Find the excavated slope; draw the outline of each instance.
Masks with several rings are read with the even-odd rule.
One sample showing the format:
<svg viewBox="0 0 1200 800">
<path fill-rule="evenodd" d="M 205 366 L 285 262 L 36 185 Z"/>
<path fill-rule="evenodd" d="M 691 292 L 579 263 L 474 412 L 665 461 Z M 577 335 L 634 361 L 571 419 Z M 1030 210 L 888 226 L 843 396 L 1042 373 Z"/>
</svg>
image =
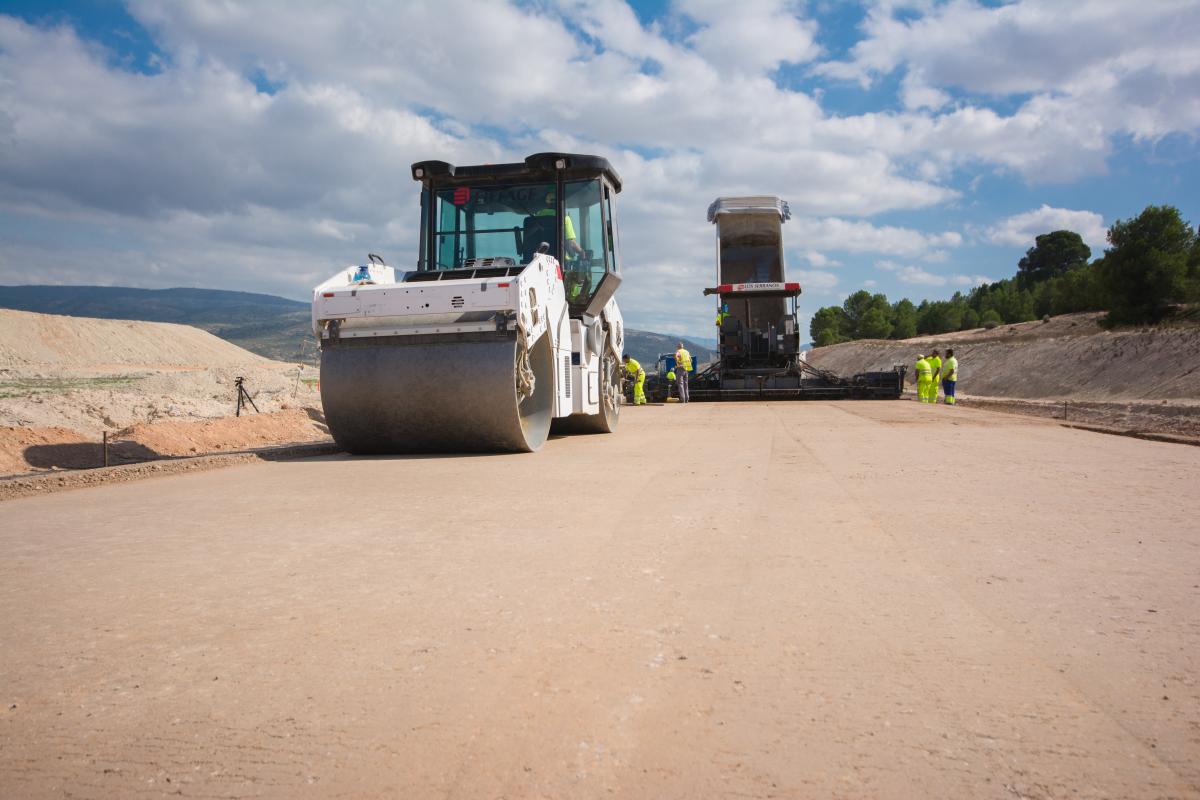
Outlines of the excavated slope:
<svg viewBox="0 0 1200 800">
<path fill-rule="evenodd" d="M 1108 331 L 1097 325 L 1099 314 L 1074 314 L 1053 318 L 1048 322 L 1034 322 L 898 341 L 862 340 L 812 350 L 808 357 L 809 363 L 843 374 L 883 369 L 902 363 L 912 365 L 918 353 L 953 347 L 959 363 L 959 394 L 989 397 L 1083 401 L 1200 401 L 1200 327 L 1162 327 Z"/>
<path fill-rule="evenodd" d="M 197 328 L 177 324 L 59 316 L 0 309 L 0 368 L 28 367 L 93 368 L 104 366 L 139 366 L 150 367 L 173 366 L 210 368 L 275 363 Z"/>
</svg>

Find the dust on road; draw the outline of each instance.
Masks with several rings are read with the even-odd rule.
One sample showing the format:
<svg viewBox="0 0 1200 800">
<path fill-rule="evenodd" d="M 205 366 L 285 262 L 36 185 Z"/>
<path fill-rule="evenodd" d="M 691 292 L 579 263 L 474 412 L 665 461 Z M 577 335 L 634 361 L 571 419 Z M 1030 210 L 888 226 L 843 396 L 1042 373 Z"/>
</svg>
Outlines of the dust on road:
<svg viewBox="0 0 1200 800">
<path fill-rule="evenodd" d="M 255 465 L 6 502 L 0 558 L 0 793 L 6 796 L 547 797 L 1200 797 L 1200 627 L 1200 530 L 1196 527 L 1200 449 L 1065 429 L 1036 419 L 907 403 L 809 402 L 626 408 L 619 435 L 555 439 L 535 456 L 325 459 Z"/>
</svg>

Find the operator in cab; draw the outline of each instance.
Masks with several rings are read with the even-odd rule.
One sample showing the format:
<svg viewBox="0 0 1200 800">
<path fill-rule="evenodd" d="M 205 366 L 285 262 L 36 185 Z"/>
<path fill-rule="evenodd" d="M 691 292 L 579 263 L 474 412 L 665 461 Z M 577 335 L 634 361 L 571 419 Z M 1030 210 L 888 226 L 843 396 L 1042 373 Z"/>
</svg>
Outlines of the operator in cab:
<svg viewBox="0 0 1200 800">
<path fill-rule="evenodd" d="M 568 258 L 574 257 L 578 258 L 584 256 L 585 252 L 578 242 L 573 222 L 569 214 L 564 214 L 563 221 L 564 255 Z M 534 215 L 539 217 L 554 216 L 557 212 L 556 192 L 550 190 L 545 197 L 545 207 L 537 211 Z"/>
</svg>

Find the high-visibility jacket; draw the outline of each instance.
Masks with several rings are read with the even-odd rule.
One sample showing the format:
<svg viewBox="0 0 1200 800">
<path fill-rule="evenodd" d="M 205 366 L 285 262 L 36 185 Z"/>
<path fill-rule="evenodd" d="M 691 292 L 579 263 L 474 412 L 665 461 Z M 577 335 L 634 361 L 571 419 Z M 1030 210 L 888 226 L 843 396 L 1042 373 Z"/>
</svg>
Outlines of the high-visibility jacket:
<svg viewBox="0 0 1200 800">
<path fill-rule="evenodd" d="M 728 313 L 724 312 L 718 312 L 716 318 L 716 326 L 720 327 L 722 323 L 729 315 Z"/>
<path fill-rule="evenodd" d="M 928 382 L 932 380 L 932 370 L 930 364 L 926 359 L 922 358 L 915 363 L 915 369 L 917 376 L 919 382 Z"/>
<path fill-rule="evenodd" d="M 945 360 L 942 366 L 942 380 L 957 381 L 957 359 L 952 356 Z"/>
<path fill-rule="evenodd" d="M 927 359 L 929 362 L 931 370 L 931 377 L 936 380 L 939 379 L 939 375 L 942 365 L 942 361 L 940 357 L 936 356 L 932 356 Z"/>
<path fill-rule="evenodd" d="M 625 367 L 630 375 L 636 376 L 640 374 L 645 374 L 639 362 L 631 358 L 625 363 Z"/>
<path fill-rule="evenodd" d="M 666 377 L 670 380 L 672 381 L 676 380 L 676 374 L 673 370 L 668 372 Z"/>
<path fill-rule="evenodd" d="M 576 234 L 574 228 L 573 222 L 569 214 L 564 214 L 564 240 L 568 241 L 576 239 Z M 545 208 L 534 213 L 533 216 L 543 217 L 544 216 L 552 216 L 556 214 L 556 209 L 550 208 Z"/>
<path fill-rule="evenodd" d="M 686 348 L 681 348 L 676 351 L 675 356 L 677 364 L 681 367 L 683 371 L 688 372 L 692 371 L 692 361 L 690 352 Z"/>
</svg>

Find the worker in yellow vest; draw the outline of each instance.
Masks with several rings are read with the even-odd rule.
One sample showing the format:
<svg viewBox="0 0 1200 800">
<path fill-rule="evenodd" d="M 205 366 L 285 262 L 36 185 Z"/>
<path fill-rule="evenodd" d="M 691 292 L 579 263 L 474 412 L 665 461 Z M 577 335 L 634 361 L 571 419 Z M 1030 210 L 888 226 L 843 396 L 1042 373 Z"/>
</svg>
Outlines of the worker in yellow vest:
<svg viewBox="0 0 1200 800">
<path fill-rule="evenodd" d="M 941 377 L 942 359 L 940 358 L 938 350 L 935 349 L 927 359 L 930 365 L 931 371 L 931 381 L 928 402 L 936 404 Z"/>
<path fill-rule="evenodd" d="M 677 373 L 676 375 L 677 389 L 680 402 L 685 403 L 689 402 L 689 374 L 692 369 L 692 357 L 689 351 L 685 348 L 684 343 L 680 340 L 675 356 Z"/>
<path fill-rule="evenodd" d="M 958 363 L 951 348 L 946 351 L 946 358 L 942 365 L 942 386 L 946 404 L 951 405 L 956 405 L 956 400 L 955 394 L 956 388 Z"/>
<path fill-rule="evenodd" d="M 634 379 L 634 389 L 633 393 L 634 405 L 646 404 L 646 397 L 644 391 L 645 373 L 639 362 L 634 359 L 628 353 L 624 357 L 624 365 L 628 373 Z"/>
<path fill-rule="evenodd" d="M 726 318 L 730 316 L 727 304 L 722 304 L 719 308 L 716 317 L 716 325 L 719 329 Z"/>
<path fill-rule="evenodd" d="M 914 369 L 917 376 L 917 392 L 919 401 L 923 403 L 928 402 L 929 389 L 932 378 L 932 373 L 931 366 L 923 354 L 918 356 Z"/>
</svg>

